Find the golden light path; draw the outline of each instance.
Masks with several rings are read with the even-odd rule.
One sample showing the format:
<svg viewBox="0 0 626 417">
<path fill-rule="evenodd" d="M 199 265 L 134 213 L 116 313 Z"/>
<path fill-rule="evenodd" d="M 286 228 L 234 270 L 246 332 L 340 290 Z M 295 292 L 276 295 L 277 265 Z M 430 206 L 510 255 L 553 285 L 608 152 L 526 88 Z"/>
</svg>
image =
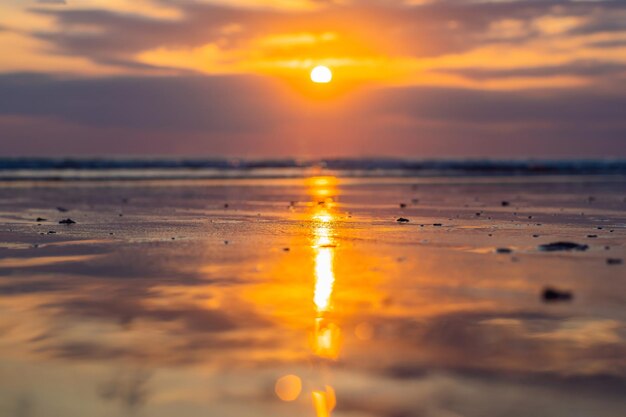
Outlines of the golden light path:
<svg viewBox="0 0 626 417">
<path fill-rule="evenodd" d="M 314 274 L 315 282 L 313 298 L 316 310 L 315 324 L 313 339 L 313 353 L 320 358 L 336 360 L 339 356 L 341 341 L 341 331 L 338 325 L 327 319 L 326 315 L 332 308 L 332 299 L 335 282 L 334 265 L 334 251 L 336 246 L 333 241 L 333 217 L 332 210 L 333 202 L 332 198 L 336 193 L 337 178 L 333 177 L 315 177 L 310 180 L 310 190 L 315 206 L 312 218 L 315 225 L 313 231 L 313 244 L 315 267 Z M 317 417 L 329 417 L 336 404 L 335 390 L 329 385 L 325 385 L 324 389 L 319 389 L 312 391 L 312 400 Z"/>
<path fill-rule="evenodd" d="M 335 280 L 333 269 L 333 259 L 334 255 L 332 242 L 330 236 L 330 223 L 332 218 L 329 214 L 322 212 L 313 217 L 318 222 L 318 226 L 314 228 L 315 243 L 314 247 L 315 253 L 315 280 L 314 303 L 319 314 L 328 310 Z"/>
<path fill-rule="evenodd" d="M 336 217 L 333 211 L 334 199 L 337 195 L 337 178 L 329 176 L 318 176 L 307 179 L 308 192 L 312 199 L 311 220 L 311 247 L 313 254 L 314 267 L 313 272 L 314 283 L 313 287 L 314 323 L 311 338 L 311 351 L 318 358 L 319 372 L 321 378 L 318 382 L 314 383 L 310 393 L 314 409 L 317 417 L 330 417 L 336 403 L 335 390 L 325 379 L 328 375 L 327 368 L 329 364 L 338 359 L 341 346 L 341 328 L 332 320 L 333 296 L 335 285 L 334 263 L 336 244 L 334 240 Z M 275 390 L 276 394 L 282 401 L 293 401 L 298 398 L 303 385 L 298 376 L 294 375 L 285 375 L 276 381 Z"/>
</svg>

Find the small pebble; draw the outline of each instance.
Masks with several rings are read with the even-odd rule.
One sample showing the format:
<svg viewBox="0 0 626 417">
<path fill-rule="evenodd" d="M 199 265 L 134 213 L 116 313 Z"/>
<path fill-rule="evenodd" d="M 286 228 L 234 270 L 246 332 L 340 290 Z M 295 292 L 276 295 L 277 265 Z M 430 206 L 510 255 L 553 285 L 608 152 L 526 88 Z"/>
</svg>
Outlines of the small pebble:
<svg viewBox="0 0 626 417">
<path fill-rule="evenodd" d="M 572 293 L 568 291 L 564 291 L 555 289 L 556 288 L 546 287 L 543 292 L 542 297 L 545 302 L 564 301 L 570 301 L 573 297 Z"/>
<path fill-rule="evenodd" d="M 550 252 L 559 251 L 569 251 L 574 250 L 581 251 L 585 251 L 590 247 L 585 244 L 578 244 L 573 242 L 561 241 L 558 242 L 554 242 L 552 243 L 539 245 L 539 250 Z"/>
</svg>

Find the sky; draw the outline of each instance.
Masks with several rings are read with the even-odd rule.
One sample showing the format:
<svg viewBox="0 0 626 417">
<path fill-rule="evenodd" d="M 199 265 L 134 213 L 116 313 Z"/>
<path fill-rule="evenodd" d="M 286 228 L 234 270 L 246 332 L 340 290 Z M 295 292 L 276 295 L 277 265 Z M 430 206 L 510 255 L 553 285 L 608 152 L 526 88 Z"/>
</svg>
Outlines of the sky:
<svg viewBox="0 0 626 417">
<path fill-rule="evenodd" d="M 273 157 L 359 157 L 363 156 L 505 158 L 626 157 L 626 1 L 517 0 L 387 0 L 1 0 L 0 13 L 0 156 L 134 155 Z M 315 65 L 327 65 L 334 74 L 330 84 L 313 84 L 308 75 Z"/>
</svg>

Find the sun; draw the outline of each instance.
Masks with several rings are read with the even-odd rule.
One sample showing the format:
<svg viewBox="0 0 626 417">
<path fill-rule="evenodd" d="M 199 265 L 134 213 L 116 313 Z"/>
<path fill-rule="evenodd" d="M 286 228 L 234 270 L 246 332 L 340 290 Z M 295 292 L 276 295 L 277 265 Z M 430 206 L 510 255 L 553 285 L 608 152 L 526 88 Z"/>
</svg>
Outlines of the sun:
<svg viewBox="0 0 626 417">
<path fill-rule="evenodd" d="M 327 67 L 322 65 L 319 65 L 312 69 L 310 76 L 311 80 L 316 83 L 329 83 L 332 79 L 332 74 L 331 70 Z"/>
</svg>

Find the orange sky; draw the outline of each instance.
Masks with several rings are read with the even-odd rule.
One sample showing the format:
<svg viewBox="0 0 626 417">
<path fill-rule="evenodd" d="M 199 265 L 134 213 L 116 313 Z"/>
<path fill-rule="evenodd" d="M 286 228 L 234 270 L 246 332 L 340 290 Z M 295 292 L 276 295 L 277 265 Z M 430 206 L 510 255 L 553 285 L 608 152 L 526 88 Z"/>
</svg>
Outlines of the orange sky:
<svg viewBox="0 0 626 417">
<path fill-rule="evenodd" d="M 412 154 L 427 155 L 465 154 L 474 155 L 506 154 L 507 145 L 490 142 L 507 135 L 530 142 L 514 154 L 553 155 L 550 145 L 541 150 L 533 140 L 542 128 L 546 139 L 575 141 L 574 153 L 587 154 L 590 146 L 581 139 L 580 117 L 594 116 L 587 122 L 602 139 L 601 156 L 623 148 L 624 124 L 622 114 L 608 119 L 602 114 L 626 100 L 626 4 L 616 1 L 443 1 L 326 1 L 182 0 L 174 2 L 159 0 L 4 0 L 0 6 L 0 52 L 11 59 L 0 60 L 0 125 L 8 134 L 7 144 L 0 146 L 0 154 L 29 153 L 35 147 L 82 153 L 144 153 L 152 141 L 157 153 L 178 153 L 241 154 L 240 147 L 248 147 L 245 155 L 318 155 L 395 154 L 370 144 L 375 138 L 365 138 L 365 147 L 353 135 L 384 134 Z M 223 86 L 225 79 L 237 85 L 226 93 L 233 99 L 230 125 L 216 129 L 209 123 L 189 132 L 184 121 L 202 111 L 174 109 L 169 114 L 185 113 L 172 122 L 179 144 L 174 144 L 173 134 L 145 115 L 116 116 L 114 109 L 122 96 L 108 97 L 90 90 L 111 89 L 100 84 L 133 79 L 139 84 L 163 80 L 159 85 L 169 92 L 178 81 Z M 97 139 L 85 144 L 77 135 L 107 136 L 107 132 L 137 140 L 136 146 L 108 146 Z M 70 83 L 80 98 L 92 103 L 94 115 L 82 117 L 70 109 L 73 100 L 64 83 Z M 307 74 L 317 64 L 332 68 L 333 83 L 323 86 L 311 84 Z M 247 91 L 266 94 L 243 112 L 235 103 L 248 100 L 244 84 L 255 84 Z M 142 101 L 135 97 L 134 112 L 153 112 L 148 86 Z M 250 122 L 250 112 L 266 113 L 265 103 L 277 113 L 260 119 L 266 130 Z M 41 95 L 53 102 L 46 105 L 18 103 L 26 95 Z M 574 105 L 567 115 L 546 116 L 541 107 L 552 109 Z M 55 139 L 42 144 L 35 125 L 45 125 Z M 219 106 L 223 98 L 198 97 L 197 105 Z M 407 112 L 406 108 L 423 108 L 423 100 L 436 102 L 433 110 Z M 461 132 L 484 144 L 469 147 Z M 319 140 L 343 144 L 320 147 L 311 142 Z M 464 105 L 457 104 L 459 95 L 469 97 Z M 471 117 L 485 103 L 484 114 Z M 41 77 L 45 77 L 48 87 L 41 89 Z M 483 120 L 488 113 L 493 115 L 490 124 Z M 17 83 L 15 76 L 30 77 Z M 224 142 L 238 144 L 234 147 L 222 146 Z"/>
</svg>

